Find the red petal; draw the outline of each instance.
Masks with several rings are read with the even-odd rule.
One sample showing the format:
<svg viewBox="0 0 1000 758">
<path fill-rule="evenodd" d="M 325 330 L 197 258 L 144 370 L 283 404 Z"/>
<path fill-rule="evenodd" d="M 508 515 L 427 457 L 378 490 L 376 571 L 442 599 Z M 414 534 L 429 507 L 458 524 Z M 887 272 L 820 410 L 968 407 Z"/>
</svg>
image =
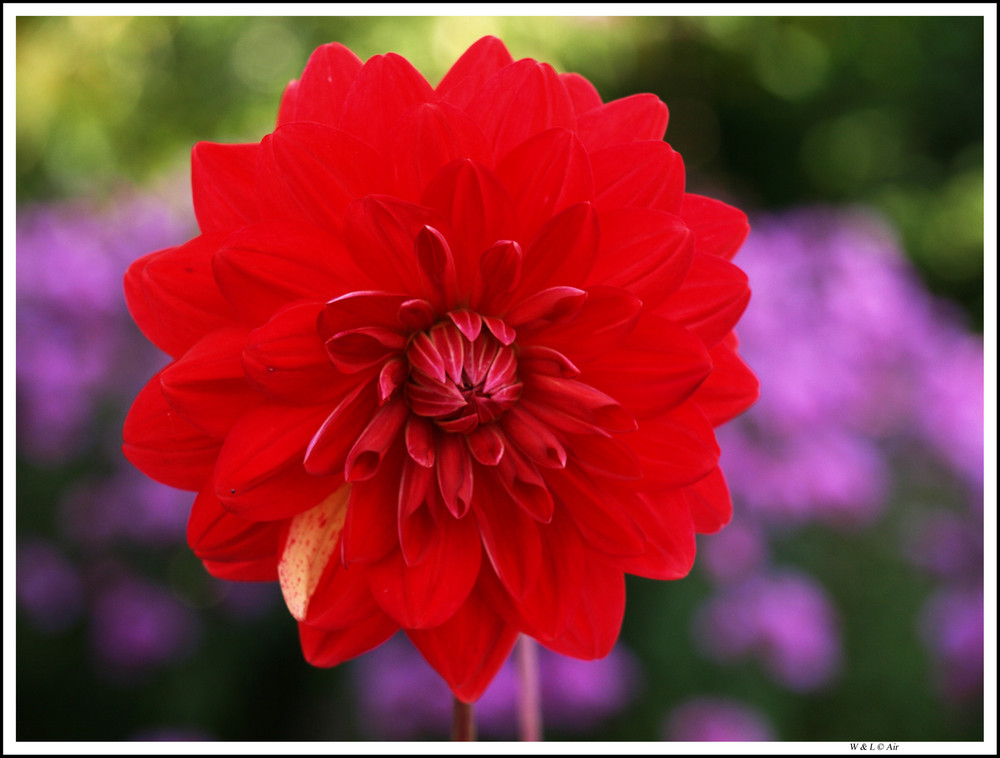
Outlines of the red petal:
<svg viewBox="0 0 1000 758">
<path fill-rule="evenodd" d="M 438 211 L 448 225 L 448 238 L 455 261 L 459 288 L 459 292 L 468 296 L 481 255 L 498 241 L 516 239 L 518 234 L 512 203 L 505 188 L 493 172 L 483 164 L 464 158 L 448 164 L 435 176 L 425 190 L 422 200 L 423 204 Z"/>
<path fill-rule="evenodd" d="M 160 377 L 164 397 L 172 408 L 193 424 L 215 438 L 224 439 L 233 424 L 261 398 L 248 383 L 244 374 L 241 356 L 247 333 L 243 327 L 224 327 L 207 335 L 189 349 L 184 355 L 161 372 Z"/>
<path fill-rule="evenodd" d="M 333 234 L 340 233 L 342 212 L 350 202 L 375 190 L 381 173 L 382 158 L 372 147 L 343 131 L 319 123 L 298 122 L 279 127 L 262 141 L 257 168 L 258 172 L 257 193 L 264 217 L 293 222 L 305 220 Z"/>
<path fill-rule="evenodd" d="M 746 308 L 750 295 L 747 277 L 738 267 L 716 256 L 704 254 L 695 254 L 688 275 L 682 285 L 668 297 L 658 310 L 672 320 L 683 325 L 710 349 L 731 331 Z"/>
<path fill-rule="evenodd" d="M 573 320 L 563 324 L 553 325 L 529 337 L 529 342 L 535 342 L 557 350 L 577 363 L 600 357 L 623 342 L 635 327 L 642 307 L 642 302 L 633 295 L 623 290 L 601 286 L 595 286 L 588 289 L 588 297 L 580 312 Z"/>
<path fill-rule="evenodd" d="M 572 320 L 581 310 L 587 298 L 587 292 L 574 287 L 558 286 L 536 292 L 517 303 L 506 314 L 504 319 L 507 324 L 517 329 L 520 333 L 525 334 L 554 324 L 558 324 Z"/>
<path fill-rule="evenodd" d="M 523 272 L 518 292 L 529 294 L 548 286 L 559 285 L 580 286 L 586 281 L 598 254 L 599 240 L 598 217 L 591 203 L 577 203 L 567 208 L 551 219 L 543 226 L 525 250 Z"/>
<path fill-rule="evenodd" d="M 591 476 L 574 465 L 563 470 L 548 472 L 547 482 L 560 508 L 566 509 L 586 542 L 594 548 L 609 555 L 625 557 L 639 555 L 643 552 L 645 544 L 642 533 L 626 506 L 626 502 L 635 499 L 634 494 L 617 486 L 603 487 Z"/>
<path fill-rule="evenodd" d="M 546 221 L 563 209 L 577 202 L 589 202 L 594 200 L 594 187 L 588 155 L 581 142 L 574 133 L 566 129 L 559 128 L 545 131 L 526 141 L 506 155 L 496 168 L 497 175 L 506 186 L 518 213 L 524 237 L 530 239 Z"/>
<path fill-rule="evenodd" d="M 596 205 L 601 211 L 629 207 L 651 208 L 679 214 L 684 190 L 685 176 L 682 158 L 665 142 L 644 141 L 621 144 L 600 150 L 590 154 L 597 197 Z"/>
<path fill-rule="evenodd" d="M 258 144 L 220 144 L 208 142 L 198 142 L 192 150 L 192 194 L 195 215 L 202 233 L 224 231 L 255 222 L 258 217 L 255 186 Z"/>
<path fill-rule="evenodd" d="M 279 537 L 282 532 L 282 524 L 278 522 L 256 522 L 242 519 L 226 511 L 210 486 L 201 491 L 195 500 L 187 526 L 187 542 L 198 558 L 222 564 L 237 563 L 258 563 L 262 569 L 266 568 L 275 573 L 279 554 Z"/>
<path fill-rule="evenodd" d="M 636 457 L 622 440 L 607 434 L 587 434 L 583 435 L 566 433 L 566 447 L 569 452 L 569 459 L 592 474 L 597 474 L 615 479 L 632 480 L 641 478 L 642 470 Z"/>
<path fill-rule="evenodd" d="M 438 626 L 451 618 L 465 601 L 476 582 L 481 562 L 481 549 L 478 533 L 472 520 L 458 520 L 445 517 L 436 523 L 442 533 L 439 540 L 419 564 L 409 567 L 398 550 L 369 568 L 369 577 L 372 593 L 379 605 L 405 629 L 425 629 Z"/>
<path fill-rule="evenodd" d="M 305 659 L 313 666 L 324 668 L 332 667 L 368 651 L 383 643 L 397 631 L 399 627 L 392 619 L 383 613 L 378 612 L 359 623 L 342 629 L 326 630 L 313 627 L 301 622 L 298 624 L 301 643 Z"/>
<path fill-rule="evenodd" d="M 576 121 L 572 103 L 564 85 L 551 66 L 529 59 L 523 59 L 502 69 L 485 84 L 465 109 L 479 124 L 488 140 L 494 145 L 495 155 L 501 157 L 515 147 L 534 135 L 554 127 L 574 128 Z"/>
<path fill-rule="evenodd" d="M 468 115 L 454 107 L 443 103 L 422 103 L 408 110 L 393 128 L 389 138 L 388 158 L 395 169 L 398 189 L 396 194 L 402 199 L 419 201 L 425 187 L 443 166 L 456 159 L 469 158 L 491 166 L 493 162 L 492 150 L 476 123 Z"/>
<path fill-rule="evenodd" d="M 472 507 L 475 514 L 486 553 L 497 575 L 509 593 L 516 597 L 523 597 L 528 587 L 535 583 L 541 569 L 541 543 L 536 522 L 516 505 L 495 479 L 476 488 Z M 488 476 L 489 469 L 480 469 L 478 473 Z"/>
<path fill-rule="evenodd" d="M 538 345 L 528 345 L 521 348 L 518 358 L 518 370 L 526 374 L 532 374 L 537 373 L 569 379 L 577 378 L 580 374 L 580 369 L 567 357 L 554 349 Z"/>
<path fill-rule="evenodd" d="M 123 450 L 125 457 L 145 474 L 155 480 L 177 488 L 195 491 L 199 491 L 210 477 L 220 448 L 219 442 L 185 420 L 166 403 L 162 390 L 158 373 L 143 388 L 133 403 L 125 420 L 123 434 L 124 439 Z"/>
<path fill-rule="evenodd" d="M 466 601 L 450 619 L 436 628 L 421 630 L 407 630 L 407 635 L 430 665 L 445 679 L 455 696 L 464 702 L 471 703 L 480 697 L 510 653 L 518 634 L 516 629 L 495 612 L 481 589 L 476 587 Z"/>
<path fill-rule="evenodd" d="M 397 438 L 409 413 L 406 403 L 402 398 L 397 397 L 379 409 L 375 414 L 366 428 L 362 431 L 346 458 L 344 470 L 346 480 L 355 482 L 369 479 L 376 475 L 388 449 Z"/>
<path fill-rule="evenodd" d="M 145 336 L 159 348 L 174 357 L 180 356 L 206 333 L 233 322 L 234 318 L 232 308 L 219 291 L 211 270 L 211 259 L 226 234 L 201 235 L 182 245 L 145 256 L 130 265 L 124 279 L 125 297 L 129 312 Z"/>
<path fill-rule="evenodd" d="M 633 293 L 649 307 L 655 307 L 681 284 L 690 267 L 693 254 L 692 235 L 681 219 L 666 212 L 643 208 L 628 208 L 609 211 L 601 215 L 600 252 L 587 281 L 618 287 Z"/>
<path fill-rule="evenodd" d="M 447 316 L 470 342 L 475 342 L 481 332 L 482 326 L 482 318 L 478 313 L 464 310 L 450 311 Z"/>
<path fill-rule="evenodd" d="M 496 312 L 508 303 L 510 293 L 519 285 L 522 268 L 523 253 L 520 245 L 516 241 L 502 240 L 497 242 L 484 252 L 480 258 L 478 271 L 475 279 L 472 303 L 482 312 Z"/>
<path fill-rule="evenodd" d="M 420 290 L 417 263 L 414 254 L 414 239 L 424 226 L 442 227 L 444 222 L 430 209 L 384 195 L 371 195 L 353 203 L 347 208 L 344 218 L 344 236 L 348 252 L 359 268 L 372 273 L 382 290 L 413 293 Z"/>
<path fill-rule="evenodd" d="M 349 293 L 331 300 L 324 305 L 317 323 L 321 337 L 327 339 L 337 334 L 368 327 L 379 327 L 385 330 L 395 330 L 402 335 L 402 326 L 398 318 L 399 310 L 409 299 L 407 295 L 398 295 L 374 291 L 361 291 Z"/>
<path fill-rule="evenodd" d="M 405 454 L 400 443 L 387 450 L 378 474 L 371 479 L 353 483 L 343 537 L 343 562 L 348 566 L 354 563 L 368 563 L 380 560 L 398 546 L 398 501 Z"/>
<path fill-rule="evenodd" d="M 588 151 L 592 152 L 619 144 L 647 140 L 663 140 L 668 121 L 668 108 L 656 95 L 645 93 L 630 96 L 610 102 L 578 116 L 578 133 Z"/>
<path fill-rule="evenodd" d="M 415 253 L 425 287 L 424 292 L 431 301 L 450 307 L 455 304 L 456 288 L 457 284 L 455 262 L 449 246 L 442 234 L 432 227 L 425 226 L 418 233 L 414 243 Z"/>
<path fill-rule="evenodd" d="M 369 422 L 378 407 L 376 395 L 371 383 L 359 383 L 352 391 L 345 396 L 316 429 L 306 448 L 304 458 L 304 469 L 311 474 L 342 474 L 348 455 L 362 431 Z"/>
<path fill-rule="evenodd" d="M 361 60 L 351 51 L 339 43 L 330 43 L 319 46 L 310 56 L 301 78 L 289 94 L 287 90 L 279 117 L 279 125 L 292 121 L 310 121 L 334 126 L 338 123 L 346 94 L 362 66 Z"/>
<path fill-rule="evenodd" d="M 297 102 L 299 86 L 299 80 L 291 80 L 286 87 L 282 94 L 276 123 L 276 127 L 280 126 L 295 120 L 295 112 L 297 108 Z"/>
<path fill-rule="evenodd" d="M 694 563 L 696 547 L 692 518 L 684 496 L 679 489 L 651 494 L 641 494 L 630 513 L 643 531 L 646 541 L 646 550 L 642 555 L 620 560 L 618 566 L 628 573 L 658 580 L 670 580 L 682 578 L 689 573 Z"/>
<path fill-rule="evenodd" d="M 720 201 L 687 192 L 684 196 L 679 214 L 694 234 L 696 251 L 717 256 L 729 260 L 735 255 L 747 237 L 750 228 L 745 213 Z"/>
<path fill-rule="evenodd" d="M 300 302 L 288 306 L 278 311 L 271 320 L 248 335 L 242 358 L 243 370 L 252 387 L 274 399 L 295 404 L 310 404 L 328 401 L 344 394 L 346 382 L 357 382 L 355 377 L 348 379 L 334 369 L 330 363 L 317 331 L 317 316 L 324 305 L 314 302 Z"/>
<path fill-rule="evenodd" d="M 582 377 L 590 384 L 614 397 L 626 399 L 628 409 L 638 418 L 660 414 L 680 404 L 694 393 L 712 372 L 712 360 L 704 345 L 685 329 L 672 322 L 650 314 L 639 321 L 638 325 L 619 347 L 608 352 L 598 360 L 580 362 Z"/>
<path fill-rule="evenodd" d="M 249 410 L 231 430 L 219 454 L 214 477 L 215 492 L 228 510 L 237 515 L 255 520 L 275 520 L 292 516 L 314 507 L 339 486 L 342 478 L 308 476 L 302 464 L 303 456 L 310 439 L 329 411 L 328 406 L 301 407 L 266 401 Z"/>
<path fill-rule="evenodd" d="M 570 380 L 552 376 L 535 375 L 524 378 L 527 397 L 536 404 L 546 406 L 568 414 L 585 422 L 612 431 L 632 431 L 637 427 L 631 413 L 616 400 L 605 393 L 578 380 Z"/>
<path fill-rule="evenodd" d="M 569 95 L 577 115 L 587 112 L 602 105 L 602 99 L 595 87 L 584 77 L 575 73 L 561 73 L 559 76 Z"/>
<path fill-rule="evenodd" d="M 625 598 L 625 585 L 622 571 L 608 562 L 591 555 L 586 563 L 586 576 L 584 590 L 574 620 L 565 634 L 555 640 L 542 641 L 545 646 L 559 653 L 585 660 L 600 659 L 609 653 L 617 640 L 624 614 Z"/>
<path fill-rule="evenodd" d="M 474 43 L 452 66 L 438 85 L 435 91 L 440 99 L 460 108 L 466 107 L 489 79 L 501 69 L 514 61 L 501 40 L 492 36 L 486 36 Z"/>
<path fill-rule="evenodd" d="M 554 511 L 554 501 L 545 481 L 534 465 L 520 454 L 510 443 L 505 442 L 503 458 L 498 463 L 496 471 L 500 481 L 513 502 L 525 513 L 534 520 L 546 525 L 552 520 Z"/>
<path fill-rule="evenodd" d="M 731 341 L 727 339 L 717 345 L 710 351 L 713 364 L 713 371 L 692 397 L 706 414 L 713 426 L 718 426 L 740 414 L 752 405 L 759 396 L 759 381 L 736 352 L 735 337 Z"/>
<path fill-rule="evenodd" d="M 468 511 L 473 495 L 473 471 L 469 453 L 461 437 L 451 434 L 443 434 L 439 436 L 435 468 L 436 468 L 438 484 L 443 501 L 451 514 L 457 519 L 464 517 Z"/>
<path fill-rule="evenodd" d="M 272 582 L 277 579 L 276 558 L 251 561 L 215 561 L 203 558 L 202 562 L 207 572 L 213 577 L 227 581 L 248 582 Z"/>
<path fill-rule="evenodd" d="M 472 456 L 480 463 L 486 466 L 495 466 L 501 461 L 505 451 L 505 444 L 502 436 L 498 433 L 494 424 L 481 425 L 465 437 Z"/>
<path fill-rule="evenodd" d="M 689 401 L 661 416 L 641 419 L 638 431 L 629 436 L 628 443 L 640 462 L 643 472 L 643 488 L 671 488 L 692 484 L 705 476 L 716 467 L 720 452 L 711 424 L 695 403 Z"/>
<path fill-rule="evenodd" d="M 552 433 L 549 428 L 529 412 L 515 405 L 507 411 L 500 421 L 505 433 L 518 447 L 524 453 L 536 463 L 547 468 L 565 468 L 567 457 L 566 451 L 561 442 Z"/>
<path fill-rule="evenodd" d="M 353 288 L 364 277 L 347 258 L 342 243 L 319 229 L 302 223 L 282 224 L 273 222 L 245 228 L 228 237 L 212 259 L 212 269 L 219 288 L 237 312 L 252 323 L 259 324 L 271 317 L 278 308 L 297 299 L 328 300 Z"/>
<path fill-rule="evenodd" d="M 394 53 L 374 56 L 365 62 L 346 95 L 340 122 L 341 128 L 380 150 L 384 149 L 391 129 L 405 111 L 415 104 L 430 101 L 434 92 L 421 74 L 404 58 Z"/>
<path fill-rule="evenodd" d="M 732 515 L 732 503 L 730 493 L 721 469 L 717 467 L 707 476 L 683 490 L 693 521 L 695 531 L 699 533 L 714 533 L 730 522 Z"/>
</svg>

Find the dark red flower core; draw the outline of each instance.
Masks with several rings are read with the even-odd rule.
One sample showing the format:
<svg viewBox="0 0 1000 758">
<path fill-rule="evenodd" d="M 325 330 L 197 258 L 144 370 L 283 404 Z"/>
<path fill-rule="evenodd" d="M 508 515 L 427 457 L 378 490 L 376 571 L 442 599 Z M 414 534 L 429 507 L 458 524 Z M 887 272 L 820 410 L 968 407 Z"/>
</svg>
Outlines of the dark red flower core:
<svg viewBox="0 0 1000 758">
<path fill-rule="evenodd" d="M 503 344 L 482 326 L 481 318 L 477 316 L 467 321 L 469 325 L 464 333 L 451 321 L 441 321 L 430 329 L 415 335 L 405 351 L 410 373 L 406 388 L 406 396 L 412 413 L 434 420 L 440 428 L 448 432 L 469 433 L 480 425 L 496 420 L 508 409 L 514 405 L 521 394 L 522 386 L 517 377 L 517 361 L 514 349 Z"/>
</svg>

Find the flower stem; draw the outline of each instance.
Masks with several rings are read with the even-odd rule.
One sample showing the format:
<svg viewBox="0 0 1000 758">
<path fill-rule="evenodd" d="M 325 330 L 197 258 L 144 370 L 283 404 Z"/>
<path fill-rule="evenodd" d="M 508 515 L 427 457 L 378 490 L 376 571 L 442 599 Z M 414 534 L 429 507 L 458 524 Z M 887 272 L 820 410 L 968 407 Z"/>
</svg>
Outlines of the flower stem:
<svg viewBox="0 0 1000 758">
<path fill-rule="evenodd" d="M 467 704 L 454 697 L 453 704 L 452 733 L 451 732 L 452 741 L 476 741 L 476 736 L 475 721 L 473 707 L 471 704 Z"/>
<path fill-rule="evenodd" d="M 538 667 L 537 644 L 534 639 L 522 634 L 518 642 L 518 664 L 520 683 L 520 693 L 518 713 L 520 741 L 542 741 L 542 721 L 539 674 Z"/>
</svg>

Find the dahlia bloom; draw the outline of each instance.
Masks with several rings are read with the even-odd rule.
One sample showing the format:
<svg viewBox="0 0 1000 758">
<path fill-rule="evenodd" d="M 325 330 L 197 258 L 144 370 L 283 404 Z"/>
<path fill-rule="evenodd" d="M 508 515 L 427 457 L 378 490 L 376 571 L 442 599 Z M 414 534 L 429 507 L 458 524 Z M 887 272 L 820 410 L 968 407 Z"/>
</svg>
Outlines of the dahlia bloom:
<svg viewBox="0 0 1000 758">
<path fill-rule="evenodd" d="M 401 628 L 461 701 L 477 700 L 523 632 L 560 653 L 588 660 L 608 654 L 618 635 L 625 605 L 625 573 L 670 580 L 689 573 L 697 532 L 714 532 L 730 519 L 731 507 L 713 429 L 752 404 L 758 382 L 738 357 L 733 328 L 750 298 L 746 277 L 730 261 L 749 231 L 745 214 L 720 202 L 685 192 L 682 159 L 663 140 L 668 108 L 651 94 L 604 103 L 589 81 L 530 59 L 514 61 L 500 41 L 489 36 L 472 45 L 435 88 L 396 53 L 362 61 L 339 43 L 320 47 L 283 95 L 275 130 L 257 144 L 196 144 L 192 159 L 193 202 L 201 234 L 188 243 L 137 259 L 124 278 L 129 311 L 146 336 L 174 359 L 138 394 L 124 426 L 124 454 L 151 478 L 197 493 L 188 528 L 188 542 L 210 573 L 227 580 L 278 580 L 309 663 L 330 667 L 380 644 Z"/>
</svg>

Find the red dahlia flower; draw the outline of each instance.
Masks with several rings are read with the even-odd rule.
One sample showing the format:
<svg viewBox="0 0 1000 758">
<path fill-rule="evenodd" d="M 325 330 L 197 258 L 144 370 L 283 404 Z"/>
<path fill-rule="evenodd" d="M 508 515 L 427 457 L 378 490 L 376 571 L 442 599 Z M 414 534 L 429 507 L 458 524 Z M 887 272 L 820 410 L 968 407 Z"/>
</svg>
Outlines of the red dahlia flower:
<svg viewBox="0 0 1000 758">
<path fill-rule="evenodd" d="M 472 45 L 435 89 L 403 58 L 392 53 L 363 62 L 339 43 L 322 46 L 284 93 L 276 128 L 258 144 L 196 144 L 192 159 L 193 201 L 201 234 L 188 243 L 137 259 L 124 277 L 128 307 L 145 335 L 174 359 L 138 394 L 124 427 L 124 454 L 153 479 L 196 492 L 187 539 L 210 573 L 227 580 L 278 580 L 310 664 L 329 667 L 371 649 L 401 628 L 462 701 L 478 699 L 522 632 L 560 653 L 590 660 L 610 652 L 625 612 L 625 573 L 660 579 L 682 578 L 694 562 L 695 533 L 719 530 L 732 513 L 713 428 L 751 405 L 758 383 L 737 355 L 733 328 L 750 298 L 746 276 L 730 262 L 749 230 L 743 213 L 718 201 L 685 192 L 682 158 L 663 140 L 668 108 L 651 94 L 604 103 L 586 79 L 529 59 L 514 61 L 500 41 L 489 36 Z"/>
</svg>

